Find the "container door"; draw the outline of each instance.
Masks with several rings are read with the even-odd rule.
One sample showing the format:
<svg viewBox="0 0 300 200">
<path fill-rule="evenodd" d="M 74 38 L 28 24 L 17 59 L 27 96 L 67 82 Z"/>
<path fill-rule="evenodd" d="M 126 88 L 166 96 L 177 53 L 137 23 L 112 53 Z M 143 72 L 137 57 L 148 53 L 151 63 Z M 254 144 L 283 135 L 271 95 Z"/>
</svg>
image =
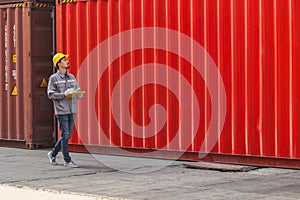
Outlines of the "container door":
<svg viewBox="0 0 300 200">
<path fill-rule="evenodd" d="M 32 76 L 32 89 L 31 93 L 32 97 L 33 113 L 33 134 L 29 138 L 27 142 L 27 148 L 37 148 L 41 146 L 52 146 L 54 141 L 55 136 L 54 131 L 54 118 L 53 103 L 48 99 L 47 94 L 47 87 L 49 76 L 53 73 L 52 62 L 53 39 L 52 32 L 53 31 L 52 24 L 52 16 L 51 18 L 52 9 L 31 8 L 30 14 L 31 44 L 31 49 L 30 56 L 32 71 L 31 70 Z"/>
<path fill-rule="evenodd" d="M 0 92 L 0 101 L 1 109 L 0 116 L 1 120 L 0 125 L 0 140 L 5 141 L 10 141 L 9 146 L 21 146 L 18 144 L 21 140 L 24 144 L 24 127 L 23 129 L 24 113 L 23 95 L 22 84 L 23 69 L 22 54 L 23 43 L 22 34 L 22 8 L 17 8 L 9 5 L 0 7 L 1 18 L 0 23 L 0 33 L 1 37 L 0 46 L 0 54 L 1 64 L 0 75 L 1 85 Z"/>
</svg>

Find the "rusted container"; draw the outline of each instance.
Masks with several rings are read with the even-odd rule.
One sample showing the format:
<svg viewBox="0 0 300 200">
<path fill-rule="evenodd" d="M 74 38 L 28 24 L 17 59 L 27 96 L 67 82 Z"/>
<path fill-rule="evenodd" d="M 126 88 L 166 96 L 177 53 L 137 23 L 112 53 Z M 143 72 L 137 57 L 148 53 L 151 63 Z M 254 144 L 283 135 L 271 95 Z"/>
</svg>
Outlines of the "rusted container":
<svg viewBox="0 0 300 200">
<path fill-rule="evenodd" d="M 96 1 L 80 1 L 74 2 L 56 1 L 57 11 L 57 50 L 70 54 L 71 70 L 79 79 L 82 89 L 87 92 L 84 100 L 80 102 L 76 128 L 72 141 L 74 150 L 79 151 L 84 147 L 93 151 L 150 156 L 180 157 L 194 159 L 205 159 L 214 161 L 292 167 L 300 168 L 300 150 L 299 146 L 300 128 L 298 121 L 300 114 L 299 100 L 300 96 L 300 70 L 299 66 L 300 48 L 300 2 L 296 0 L 184 0 L 177 1 L 165 0 L 155 0 L 109 1 L 100 0 Z"/>
<path fill-rule="evenodd" d="M 11 4 L 22 3 L 26 2 L 31 3 L 46 3 L 42 5 L 43 7 L 47 6 L 48 3 L 53 4 L 55 3 L 55 0 L 1 0 L 0 4 L 2 5 L 7 4 Z"/>
<path fill-rule="evenodd" d="M 18 3 L 22 3 L 25 1 L 19 0 L 2 0 L 1 3 L 1 5 L 7 4 Z"/>
<path fill-rule="evenodd" d="M 48 4 L 42 7 L 36 7 L 34 3 L 24 3 L 0 5 L 1 20 L 0 23 L 0 33 L 1 37 L 0 44 L 0 59 L 1 64 L 0 73 L 1 86 L 0 93 L 1 117 L 0 126 L 0 146 L 36 148 L 40 146 L 46 146 L 53 143 L 54 130 L 53 121 L 53 107 L 46 95 L 46 89 L 48 77 L 52 72 L 51 55 L 53 43 L 52 28 L 52 19 L 51 17 L 52 7 Z"/>
</svg>

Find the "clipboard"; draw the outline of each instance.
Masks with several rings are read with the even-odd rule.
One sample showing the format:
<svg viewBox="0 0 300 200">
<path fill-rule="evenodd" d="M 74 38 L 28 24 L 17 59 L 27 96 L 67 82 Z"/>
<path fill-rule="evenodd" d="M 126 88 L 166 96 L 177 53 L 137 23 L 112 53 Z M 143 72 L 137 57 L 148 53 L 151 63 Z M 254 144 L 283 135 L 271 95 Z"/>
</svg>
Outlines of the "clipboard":
<svg viewBox="0 0 300 200">
<path fill-rule="evenodd" d="M 73 98 L 77 95 L 80 94 L 84 94 L 87 92 L 83 91 L 77 91 L 73 92 L 73 93 L 66 96 L 66 98 Z"/>
</svg>

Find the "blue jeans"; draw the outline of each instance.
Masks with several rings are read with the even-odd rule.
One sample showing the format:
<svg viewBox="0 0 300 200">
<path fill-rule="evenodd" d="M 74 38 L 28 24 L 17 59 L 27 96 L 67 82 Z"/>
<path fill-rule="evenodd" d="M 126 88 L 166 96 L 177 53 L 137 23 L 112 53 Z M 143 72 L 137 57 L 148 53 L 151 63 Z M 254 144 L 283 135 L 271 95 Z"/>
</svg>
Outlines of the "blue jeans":
<svg viewBox="0 0 300 200">
<path fill-rule="evenodd" d="M 71 158 L 69 154 L 68 145 L 68 141 L 70 138 L 72 134 L 73 128 L 74 128 L 75 114 L 67 114 L 65 115 L 58 115 L 56 116 L 59 122 L 60 127 L 61 135 L 60 139 L 57 141 L 53 149 L 52 150 L 52 156 L 55 157 L 56 157 L 58 153 L 62 148 L 62 152 L 63 156 L 65 162 L 68 163 L 71 161 Z"/>
</svg>

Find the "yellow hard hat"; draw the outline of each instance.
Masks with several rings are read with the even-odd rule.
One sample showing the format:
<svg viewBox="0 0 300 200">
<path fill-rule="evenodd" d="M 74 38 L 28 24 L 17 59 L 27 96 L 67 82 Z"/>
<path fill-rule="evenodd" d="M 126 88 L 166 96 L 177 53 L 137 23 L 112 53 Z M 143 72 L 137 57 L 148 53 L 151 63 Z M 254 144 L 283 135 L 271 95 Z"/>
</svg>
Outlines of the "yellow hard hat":
<svg viewBox="0 0 300 200">
<path fill-rule="evenodd" d="M 60 53 L 56 53 L 53 58 L 53 61 L 54 67 L 57 67 L 57 63 L 59 63 L 59 61 L 65 57 L 68 58 L 69 55 L 67 54 Z"/>
</svg>

